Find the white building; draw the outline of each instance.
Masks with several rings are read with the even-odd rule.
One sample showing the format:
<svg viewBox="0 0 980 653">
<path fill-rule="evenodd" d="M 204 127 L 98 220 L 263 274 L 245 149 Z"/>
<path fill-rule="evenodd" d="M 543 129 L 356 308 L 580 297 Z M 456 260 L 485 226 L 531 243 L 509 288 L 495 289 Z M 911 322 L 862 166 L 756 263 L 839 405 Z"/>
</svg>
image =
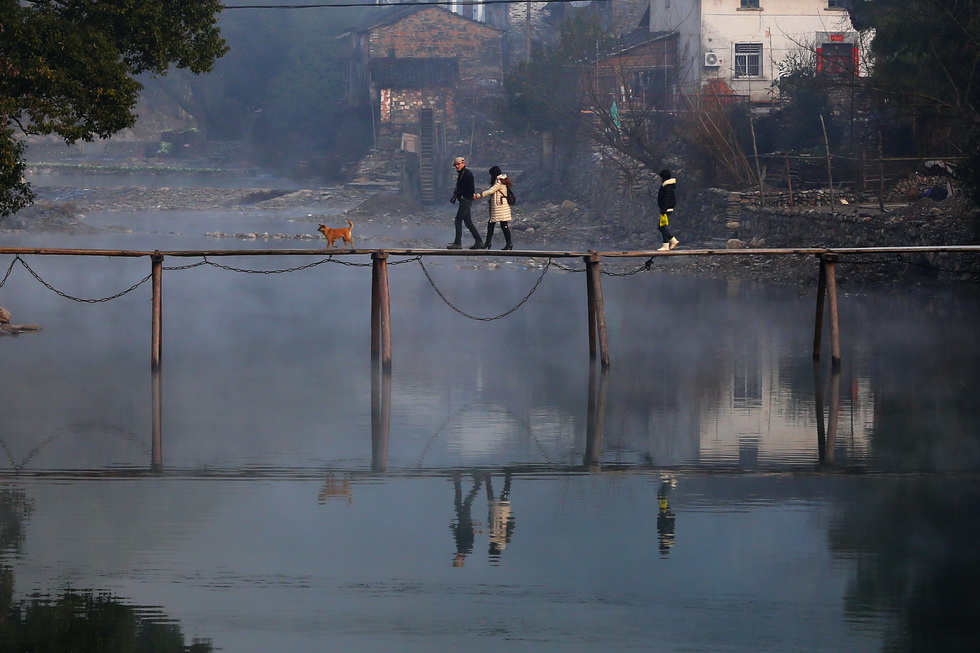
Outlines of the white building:
<svg viewBox="0 0 980 653">
<path fill-rule="evenodd" d="M 712 93 L 728 93 L 747 98 L 759 108 L 773 102 L 773 84 L 780 75 L 780 62 L 794 58 L 812 61 L 819 71 L 829 74 L 859 72 L 858 35 L 851 26 L 846 6 L 848 0 L 650 0 L 650 30 L 654 32 L 675 31 L 679 32 L 678 55 L 678 77 L 681 94 L 700 94 L 707 84 Z"/>
</svg>

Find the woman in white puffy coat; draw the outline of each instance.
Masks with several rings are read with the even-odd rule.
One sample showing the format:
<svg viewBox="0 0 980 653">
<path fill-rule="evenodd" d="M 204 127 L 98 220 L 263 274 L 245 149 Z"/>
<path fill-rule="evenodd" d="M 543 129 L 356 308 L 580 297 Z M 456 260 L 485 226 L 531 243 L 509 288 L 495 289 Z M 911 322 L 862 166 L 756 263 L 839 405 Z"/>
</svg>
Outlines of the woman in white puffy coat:
<svg viewBox="0 0 980 653">
<path fill-rule="evenodd" d="M 486 249 L 490 249 L 495 225 L 499 223 L 505 238 L 506 243 L 502 250 L 513 250 L 512 238 L 509 223 L 512 219 L 511 206 L 507 200 L 507 192 L 512 183 L 497 165 L 489 169 L 491 188 L 474 195 L 474 199 L 489 198 L 489 218 L 486 237 L 484 242 Z"/>
</svg>

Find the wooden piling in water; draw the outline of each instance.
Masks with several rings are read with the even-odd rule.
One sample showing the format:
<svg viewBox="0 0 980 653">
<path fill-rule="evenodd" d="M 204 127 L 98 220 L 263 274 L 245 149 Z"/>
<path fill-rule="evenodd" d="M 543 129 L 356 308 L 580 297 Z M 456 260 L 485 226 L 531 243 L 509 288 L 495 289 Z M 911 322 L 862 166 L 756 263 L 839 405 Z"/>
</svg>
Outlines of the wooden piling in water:
<svg viewBox="0 0 980 653">
<path fill-rule="evenodd" d="M 610 364 L 606 326 L 604 316 L 604 302 L 602 292 L 600 263 L 601 257 L 593 252 L 583 258 L 586 266 L 588 311 L 589 323 L 589 338 L 590 358 L 595 359 L 598 355 L 602 368 L 608 368 Z"/>
<path fill-rule="evenodd" d="M 818 284 L 816 302 L 816 309 L 813 344 L 813 358 L 816 362 L 820 357 L 822 344 L 822 330 L 824 318 L 824 302 L 826 291 L 826 270 L 824 261 L 822 255 L 817 257 L 819 261 L 819 267 Z"/>
<path fill-rule="evenodd" d="M 161 369 L 162 357 L 162 272 L 163 256 L 156 252 L 151 257 L 152 297 L 151 324 L 151 371 L 157 371 Z"/>
<path fill-rule="evenodd" d="M 819 254 L 820 261 L 813 347 L 813 360 L 820 359 L 822 340 L 822 330 L 824 319 L 824 301 L 826 296 L 830 322 L 832 367 L 839 367 L 841 359 L 839 319 L 835 266 L 838 256 L 834 254 Z"/>
<path fill-rule="evenodd" d="M 151 373 L 151 407 L 152 415 L 151 438 L 151 471 L 156 472 L 162 471 L 163 467 L 162 442 L 162 382 L 160 370 L 153 370 Z"/>
<path fill-rule="evenodd" d="M 387 269 L 387 262 L 388 254 L 382 251 L 372 253 L 372 286 L 371 351 L 373 359 L 380 359 L 383 370 L 390 371 L 391 367 L 391 339 L 390 316 L 390 302 Z"/>
<path fill-rule="evenodd" d="M 841 360 L 840 333 L 839 322 L 838 299 L 836 281 L 835 266 L 838 256 L 831 254 L 823 256 L 826 262 L 826 284 L 830 324 L 831 344 L 831 359 L 833 368 L 838 370 Z"/>
</svg>

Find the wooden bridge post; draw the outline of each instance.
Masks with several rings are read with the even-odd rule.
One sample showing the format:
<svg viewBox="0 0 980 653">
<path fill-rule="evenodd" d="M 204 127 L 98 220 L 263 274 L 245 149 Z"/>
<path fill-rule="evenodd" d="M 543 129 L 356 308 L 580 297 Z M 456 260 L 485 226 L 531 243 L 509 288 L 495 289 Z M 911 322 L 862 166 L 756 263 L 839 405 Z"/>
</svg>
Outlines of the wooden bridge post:
<svg viewBox="0 0 980 653">
<path fill-rule="evenodd" d="M 595 359 L 597 355 L 597 347 L 601 366 L 607 369 L 610 365 L 606 326 L 604 318 L 604 303 L 601 282 L 601 271 L 599 265 L 601 257 L 593 252 L 583 258 L 586 264 L 589 327 L 589 336 L 590 358 Z"/>
<path fill-rule="evenodd" d="M 822 330 L 824 318 L 824 303 L 826 291 L 826 271 L 825 262 L 822 255 L 817 255 L 819 262 L 819 269 L 818 284 L 816 302 L 816 308 L 815 323 L 813 345 L 813 358 L 816 362 L 820 357 L 822 342 Z"/>
<path fill-rule="evenodd" d="M 374 359 L 380 358 L 382 367 L 386 371 L 390 371 L 391 362 L 390 302 L 387 269 L 387 262 L 388 254 L 384 251 L 372 252 L 372 281 L 371 352 Z"/>
<path fill-rule="evenodd" d="M 819 254 L 820 263 L 813 348 L 813 360 L 819 359 L 821 351 L 822 332 L 824 309 L 824 299 L 826 295 L 829 311 L 831 337 L 832 367 L 838 368 L 841 360 L 839 318 L 835 266 L 838 256 L 834 254 Z"/>
<path fill-rule="evenodd" d="M 838 303 L 838 298 L 836 282 L 835 266 L 838 256 L 833 254 L 828 254 L 824 256 L 826 263 L 826 286 L 829 312 L 831 343 L 831 360 L 833 369 L 839 369 L 841 360 L 840 337 Z"/>
<path fill-rule="evenodd" d="M 151 257 L 152 298 L 151 337 L 151 371 L 161 370 L 162 354 L 162 265 L 164 257 L 157 251 Z"/>
</svg>

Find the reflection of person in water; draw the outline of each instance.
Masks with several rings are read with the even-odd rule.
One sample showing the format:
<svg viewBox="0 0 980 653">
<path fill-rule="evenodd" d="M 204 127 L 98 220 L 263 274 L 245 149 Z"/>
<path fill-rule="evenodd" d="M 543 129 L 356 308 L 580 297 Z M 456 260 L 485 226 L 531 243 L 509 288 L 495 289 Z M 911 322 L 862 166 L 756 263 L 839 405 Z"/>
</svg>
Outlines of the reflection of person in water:
<svg viewBox="0 0 980 653">
<path fill-rule="evenodd" d="M 464 567 L 466 555 L 472 552 L 475 539 L 475 531 L 471 513 L 472 503 L 479 490 L 483 478 L 474 474 L 473 485 L 464 500 L 462 493 L 461 475 L 455 472 L 454 477 L 455 501 L 455 510 L 456 516 L 450 527 L 453 532 L 456 545 L 456 552 L 453 562 L 453 567 Z"/>
<path fill-rule="evenodd" d="M 486 481 L 486 489 L 489 513 L 489 556 L 492 563 L 498 562 L 501 553 L 510 543 L 515 526 L 514 518 L 512 514 L 509 496 L 512 476 L 510 470 L 506 470 L 503 489 L 499 497 L 495 499 L 492 487 L 491 479 L 488 474 Z"/>
<path fill-rule="evenodd" d="M 659 548 L 661 555 L 666 556 L 675 542 L 675 516 L 669 506 L 668 493 L 673 484 L 673 480 L 666 476 L 662 482 L 658 494 L 658 503 L 659 509 L 657 521 Z"/>
</svg>

